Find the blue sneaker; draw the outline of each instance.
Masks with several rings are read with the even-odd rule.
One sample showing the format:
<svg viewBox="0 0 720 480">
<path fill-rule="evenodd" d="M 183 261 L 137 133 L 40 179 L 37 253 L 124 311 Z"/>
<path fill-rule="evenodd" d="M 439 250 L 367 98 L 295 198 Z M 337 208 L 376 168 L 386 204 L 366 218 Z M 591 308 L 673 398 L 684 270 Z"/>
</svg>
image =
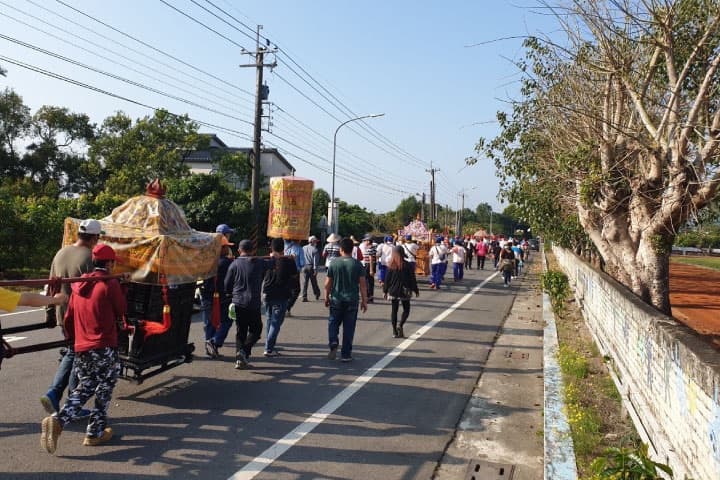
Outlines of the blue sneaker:
<svg viewBox="0 0 720 480">
<path fill-rule="evenodd" d="M 54 390 L 49 390 L 46 394 L 40 397 L 40 401 L 46 412 L 50 414 L 59 412 L 59 397 Z"/>
</svg>

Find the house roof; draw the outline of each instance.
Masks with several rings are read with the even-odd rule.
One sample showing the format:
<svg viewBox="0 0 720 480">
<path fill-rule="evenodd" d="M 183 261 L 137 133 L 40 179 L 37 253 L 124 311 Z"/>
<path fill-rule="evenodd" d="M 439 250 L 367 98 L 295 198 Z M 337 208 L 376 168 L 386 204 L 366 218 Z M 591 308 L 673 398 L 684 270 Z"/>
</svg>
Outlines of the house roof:
<svg viewBox="0 0 720 480">
<path fill-rule="evenodd" d="M 210 148 L 190 152 L 184 156 L 184 161 L 199 163 L 212 163 L 213 155 L 220 151 L 224 151 L 234 153 L 239 153 L 252 154 L 252 148 L 246 147 L 229 147 L 215 134 L 200 134 L 210 137 Z M 296 170 L 283 155 L 279 152 L 277 148 L 263 148 L 260 153 L 274 154 L 291 172 Z"/>
</svg>

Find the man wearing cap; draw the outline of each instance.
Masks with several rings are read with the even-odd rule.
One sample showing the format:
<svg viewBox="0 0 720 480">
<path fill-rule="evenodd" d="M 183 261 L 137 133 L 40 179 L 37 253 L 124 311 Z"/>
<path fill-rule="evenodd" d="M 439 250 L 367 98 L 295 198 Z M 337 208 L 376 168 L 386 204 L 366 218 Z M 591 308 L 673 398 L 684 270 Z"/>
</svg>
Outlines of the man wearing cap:
<svg viewBox="0 0 720 480">
<path fill-rule="evenodd" d="M 374 299 L 374 290 L 377 255 L 377 250 L 376 246 L 372 241 L 372 237 L 369 233 L 363 237 L 363 241 L 359 247 L 362 255 L 361 265 L 362 264 L 365 270 L 365 274 L 367 290 L 368 303 L 373 303 Z"/>
<path fill-rule="evenodd" d="M 332 233 L 327 239 L 327 243 L 323 249 L 322 256 L 325 260 L 325 266 L 329 267 L 333 259 L 334 259 L 340 256 L 340 247 L 338 243 L 342 238 L 336 233 Z"/>
<path fill-rule="evenodd" d="M 320 263 L 320 254 L 317 246 L 318 244 L 318 239 L 314 236 L 310 236 L 308 240 L 308 244 L 301 248 L 304 259 L 304 265 L 302 268 L 303 281 L 302 298 L 303 303 L 308 301 L 307 291 L 309 282 L 312 286 L 312 289 L 316 300 L 318 300 L 320 296 L 320 289 L 317 280 L 317 270 Z"/>
<path fill-rule="evenodd" d="M 376 255 L 377 257 L 377 263 L 379 285 L 383 285 L 385 277 L 387 270 L 387 266 L 391 258 L 393 249 L 393 238 L 390 236 L 386 236 L 384 239 L 384 243 L 378 246 Z"/>
<path fill-rule="evenodd" d="M 251 256 L 255 249 L 253 243 L 249 240 L 245 239 L 239 242 L 238 249 L 239 255 L 230 265 L 224 280 L 226 293 L 231 294 L 236 327 L 236 369 L 243 369 L 248 367 L 252 348 L 261 337 L 262 329 L 261 304 L 261 293 L 262 281 L 266 271 L 274 267 L 274 260 Z"/>
<path fill-rule="evenodd" d="M 235 231 L 235 230 L 230 227 L 226 224 L 219 224 L 216 228 L 216 233 L 220 233 L 224 235 L 228 240 L 229 242 L 230 238 L 230 235 L 236 232 Z"/>
<path fill-rule="evenodd" d="M 69 338 L 74 338 L 75 366 L 79 381 L 78 386 L 71 391 L 65 404 L 59 412 L 43 419 L 41 427 L 41 446 L 49 453 L 55 453 L 59 437 L 66 425 L 77 416 L 85 403 L 91 396 L 95 396 L 94 408 L 91 412 L 83 445 L 95 447 L 112 439 L 113 431 L 107 424 L 107 412 L 120 369 L 118 354 L 118 334 L 117 321 L 126 314 L 127 302 L 117 278 L 72 283 L 72 291 L 65 318 L 65 330 Z M 107 244 L 97 244 L 92 251 L 93 272 L 82 274 L 83 278 L 91 279 L 110 275 L 115 265 L 116 256 L 114 250 Z"/>
<path fill-rule="evenodd" d="M 205 341 L 205 346 L 206 354 L 211 358 L 219 358 L 219 348 L 222 347 L 233 321 L 229 318 L 229 307 L 231 303 L 231 298 L 226 294 L 224 280 L 229 267 L 232 262 L 230 247 L 234 245 L 223 235 L 221 238 L 221 247 L 216 276 L 204 280 L 201 290 L 201 308 L 204 325 Z M 213 298 L 216 291 L 219 295 L 220 303 L 220 327 L 216 329 L 212 322 L 213 306 Z"/>
<path fill-rule="evenodd" d="M 73 244 L 63 247 L 55 255 L 50 266 L 50 278 L 59 277 L 64 278 L 79 277 L 83 274 L 93 272 L 93 266 L 91 254 L 92 249 L 97 245 L 100 235 L 104 233 L 100 222 L 94 219 L 87 219 L 80 222 L 78 229 L 78 238 Z M 77 385 L 77 376 L 73 373 L 73 365 L 75 357 L 74 347 L 70 344 L 65 351 L 53 381 L 46 394 L 40 397 L 41 404 L 49 414 L 59 411 L 59 404 L 65 389 L 69 387 L 69 391 L 74 390 Z M 56 317 L 61 325 L 66 313 L 66 305 L 61 305 L 57 307 Z M 61 287 L 61 292 L 70 297 L 71 291 L 71 284 L 65 282 Z M 89 413 L 85 410 L 82 414 Z"/>
<path fill-rule="evenodd" d="M 443 242 L 443 238 L 438 236 L 435 240 L 435 245 L 429 249 L 428 255 L 430 259 L 431 271 L 430 280 L 431 282 L 430 289 L 440 289 L 444 273 L 444 268 L 446 265 L 446 259 L 448 251 Z"/>
</svg>

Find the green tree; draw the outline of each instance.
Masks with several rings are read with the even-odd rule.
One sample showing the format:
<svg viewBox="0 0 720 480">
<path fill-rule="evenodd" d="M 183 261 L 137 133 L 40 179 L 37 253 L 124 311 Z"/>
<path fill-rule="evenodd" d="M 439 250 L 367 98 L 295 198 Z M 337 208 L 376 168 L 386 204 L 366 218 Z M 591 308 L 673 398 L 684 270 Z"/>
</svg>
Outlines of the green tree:
<svg viewBox="0 0 720 480">
<path fill-rule="evenodd" d="M 56 184 L 60 194 L 77 193 L 83 192 L 93 180 L 88 180 L 87 175 L 99 171 L 100 167 L 95 161 L 93 168 L 88 164 L 84 154 L 75 151 L 83 148 L 94 138 L 95 128 L 87 115 L 70 112 L 67 108 L 51 106 L 43 106 L 33 115 L 30 127 L 30 132 L 34 141 L 27 146 L 27 151 L 20 161 L 25 173 L 39 185 Z"/>
<path fill-rule="evenodd" d="M 678 227 L 717 196 L 720 185 L 720 116 L 719 75 L 720 11 L 715 0 L 689 0 L 673 2 L 587 1 L 573 0 L 560 14 L 568 42 L 548 43 L 532 37 L 526 41 L 527 55 L 520 67 L 527 75 L 522 85 L 522 100 L 514 102 L 511 114 L 497 114 L 503 132 L 491 142 L 480 141 L 477 149 L 495 159 L 504 196 L 521 210 L 522 218 L 531 218 L 533 231 L 559 229 L 566 238 L 579 239 L 583 230 L 604 261 L 607 271 L 641 298 L 663 312 L 669 313 L 669 252 Z"/>
<path fill-rule="evenodd" d="M 21 97 L 11 89 L 7 88 L 0 92 L 0 175 L 3 179 L 14 178 L 19 178 L 24 175 L 24 171 L 20 163 L 20 155 L 15 151 L 15 146 L 18 141 L 26 136 L 29 130 L 31 121 L 30 108 L 25 105 Z"/>
<path fill-rule="evenodd" d="M 411 221 L 417 217 L 421 210 L 422 206 L 421 202 L 414 196 L 410 196 L 403 199 L 396 208 L 394 212 L 396 222 L 398 222 L 402 225 L 406 225 Z"/>
<path fill-rule="evenodd" d="M 177 116 L 163 110 L 157 110 L 153 116 L 140 119 L 134 124 L 124 113 L 118 113 L 105 120 L 96 139 L 92 142 L 89 153 L 90 159 L 105 165 L 105 170 L 97 191 L 103 186 L 110 193 L 131 196 L 141 194 L 152 179 L 159 178 L 164 181 L 185 177 L 190 174 L 188 166 L 182 161 L 187 153 L 207 146 L 208 138 L 197 133 L 198 126 L 186 116 Z"/>
<path fill-rule="evenodd" d="M 238 239 L 249 237 L 252 213 L 247 192 L 235 190 L 225 179 L 223 175 L 217 174 L 198 174 L 166 182 L 167 197 L 183 208 L 188 223 L 194 228 L 201 231 L 214 232 L 217 225 L 223 223 L 230 225 L 238 230 L 235 235 Z"/>
<path fill-rule="evenodd" d="M 339 201 L 339 225 L 340 235 L 345 236 L 353 235 L 357 238 L 361 235 L 372 230 L 371 217 L 372 213 L 368 211 L 364 208 L 354 204 L 349 204 L 343 201 Z"/>
<path fill-rule="evenodd" d="M 321 238 L 321 232 L 319 226 L 321 218 L 324 216 L 327 223 L 327 211 L 330 200 L 330 196 L 324 189 L 314 189 L 312 195 L 311 231 L 311 233 Z"/>
</svg>

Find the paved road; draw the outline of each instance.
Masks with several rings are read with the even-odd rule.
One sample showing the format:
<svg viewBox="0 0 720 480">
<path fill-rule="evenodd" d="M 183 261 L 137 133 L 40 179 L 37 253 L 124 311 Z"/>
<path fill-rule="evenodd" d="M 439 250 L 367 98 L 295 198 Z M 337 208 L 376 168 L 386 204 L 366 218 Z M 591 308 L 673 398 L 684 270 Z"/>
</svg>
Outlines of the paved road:
<svg viewBox="0 0 720 480">
<path fill-rule="evenodd" d="M 50 382 L 57 364 L 55 350 L 6 359 L 0 371 L 0 459 L 0 478 L 25 479 L 205 478 L 312 479 L 430 479 L 474 388 L 497 333 L 511 305 L 514 289 L 504 289 L 498 276 L 483 284 L 492 272 L 470 270 L 465 280 L 437 293 L 422 285 L 420 298 L 413 300 L 412 314 L 404 332 L 411 337 L 405 341 L 391 338 L 388 302 L 375 302 L 359 319 L 352 364 L 327 361 L 327 311 L 321 302 L 298 303 L 283 327 L 278 344 L 283 356 L 273 359 L 254 357 L 252 370 L 236 371 L 231 353 L 233 341 L 220 352 L 227 355 L 218 361 L 204 358 L 200 317 L 194 317 L 190 338 L 198 347 L 196 361 L 163 373 L 138 385 L 121 380 L 116 389 L 110 414 L 116 437 L 109 445 L 93 448 L 81 446 L 85 425 L 73 424 L 62 433 L 56 457 L 43 452 L 39 446 L 39 422 L 45 414 L 37 400 Z M 40 320 L 40 312 L 2 318 L 4 327 L 29 320 L 33 314 Z M 39 342 L 57 338 L 60 330 L 30 333 Z"/>
</svg>

